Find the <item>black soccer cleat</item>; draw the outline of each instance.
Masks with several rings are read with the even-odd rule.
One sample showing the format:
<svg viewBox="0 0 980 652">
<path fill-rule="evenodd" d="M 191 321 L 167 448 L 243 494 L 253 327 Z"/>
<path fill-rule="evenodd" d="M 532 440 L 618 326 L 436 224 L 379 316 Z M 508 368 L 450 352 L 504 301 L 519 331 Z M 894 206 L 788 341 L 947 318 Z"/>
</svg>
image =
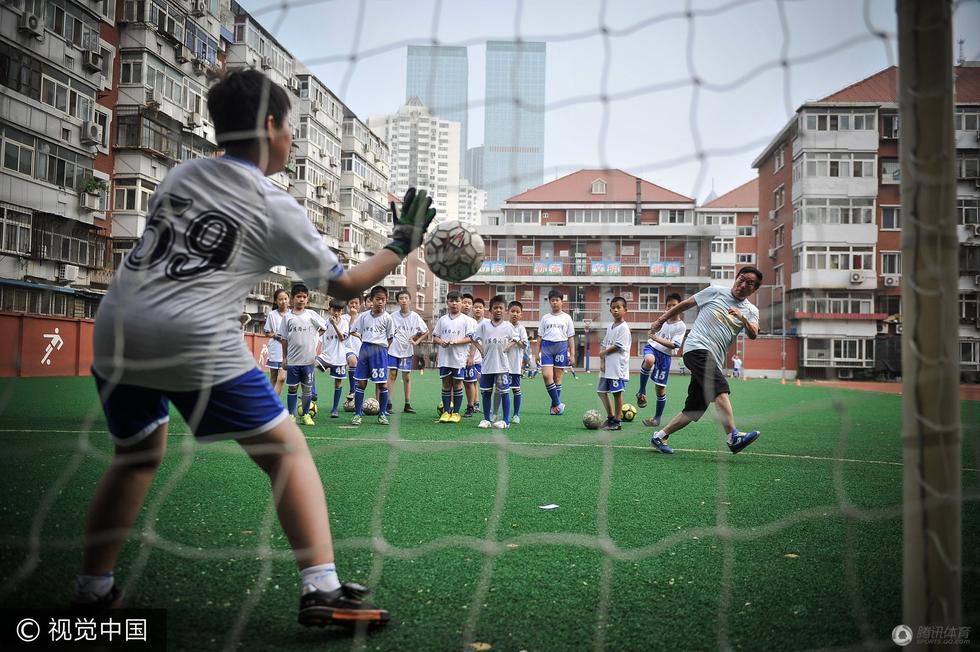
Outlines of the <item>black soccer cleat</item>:
<svg viewBox="0 0 980 652">
<path fill-rule="evenodd" d="M 472 417 L 475 412 L 475 407 L 476 406 L 471 405 L 467 406 L 462 416 L 467 418 Z"/>
<path fill-rule="evenodd" d="M 307 627 L 325 627 L 329 625 L 348 626 L 363 624 L 370 626 L 381 626 L 390 620 L 389 612 L 365 601 L 364 598 L 370 593 L 370 589 L 355 583 L 345 583 L 338 589 L 330 592 L 315 590 L 301 596 L 298 618 L 298 623 Z"/>
<path fill-rule="evenodd" d="M 415 414 L 417 413 L 415 409 L 408 403 L 406 403 L 404 407 L 404 412 L 410 414 Z"/>
</svg>

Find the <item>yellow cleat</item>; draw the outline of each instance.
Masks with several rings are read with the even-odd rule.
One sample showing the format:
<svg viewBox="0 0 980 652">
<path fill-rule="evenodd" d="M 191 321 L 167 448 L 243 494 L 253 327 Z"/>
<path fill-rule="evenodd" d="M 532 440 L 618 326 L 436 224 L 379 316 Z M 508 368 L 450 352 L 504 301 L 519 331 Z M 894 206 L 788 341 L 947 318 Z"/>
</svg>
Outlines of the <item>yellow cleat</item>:
<svg viewBox="0 0 980 652">
<path fill-rule="evenodd" d="M 314 426 L 315 423 L 311 415 L 308 413 L 302 416 L 302 421 L 303 425 L 308 426 Z"/>
<path fill-rule="evenodd" d="M 447 412 L 444 412 L 440 417 L 437 422 L 440 423 L 447 423 L 451 422 L 451 413 Z"/>
<path fill-rule="evenodd" d="M 461 421 L 461 416 L 458 412 L 456 413 L 452 413 L 450 417 L 450 422 L 453 423 L 460 423 Z"/>
</svg>

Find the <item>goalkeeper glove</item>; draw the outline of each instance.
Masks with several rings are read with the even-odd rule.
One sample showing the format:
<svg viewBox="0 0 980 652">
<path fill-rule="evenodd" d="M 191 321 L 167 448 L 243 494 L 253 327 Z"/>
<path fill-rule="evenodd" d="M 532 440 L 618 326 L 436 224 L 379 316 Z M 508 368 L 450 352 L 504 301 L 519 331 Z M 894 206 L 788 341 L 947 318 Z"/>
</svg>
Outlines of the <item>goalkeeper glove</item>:
<svg viewBox="0 0 980 652">
<path fill-rule="evenodd" d="M 403 259 L 412 251 L 419 247 L 426 231 L 436 214 L 436 210 L 431 208 L 432 200 L 427 194 L 425 190 L 416 191 L 415 187 L 409 187 L 403 198 L 401 215 L 399 216 L 393 201 L 391 203 L 394 227 L 392 234 L 392 241 L 384 247 L 390 250 Z"/>
</svg>

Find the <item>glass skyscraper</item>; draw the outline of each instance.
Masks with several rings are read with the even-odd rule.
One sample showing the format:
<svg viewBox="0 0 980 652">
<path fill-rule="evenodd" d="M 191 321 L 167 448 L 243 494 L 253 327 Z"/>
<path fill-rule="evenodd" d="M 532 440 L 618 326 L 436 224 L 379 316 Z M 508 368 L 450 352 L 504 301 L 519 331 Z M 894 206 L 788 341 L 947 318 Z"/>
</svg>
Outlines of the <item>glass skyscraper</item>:
<svg viewBox="0 0 980 652">
<path fill-rule="evenodd" d="M 483 185 L 488 194 L 487 208 L 498 208 L 508 198 L 543 182 L 544 113 L 546 48 L 543 42 L 514 42 L 488 41 L 486 48 L 486 104 L 485 111 Z"/>
<path fill-rule="evenodd" d="M 466 47 L 446 46 L 408 46 L 406 90 L 406 104 L 414 97 L 418 97 L 432 115 L 447 120 L 460 123 L 460 161 L 464 158 L 467 150 L 468 106 L 468 63 Z"/>
</svg>

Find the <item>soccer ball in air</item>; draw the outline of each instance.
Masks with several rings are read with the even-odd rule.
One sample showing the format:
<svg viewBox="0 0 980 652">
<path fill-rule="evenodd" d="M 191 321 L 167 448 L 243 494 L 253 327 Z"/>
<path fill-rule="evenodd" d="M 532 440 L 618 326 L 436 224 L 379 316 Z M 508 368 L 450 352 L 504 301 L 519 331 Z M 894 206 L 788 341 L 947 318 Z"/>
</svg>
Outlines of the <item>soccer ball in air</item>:
<svg viewBox="0 0 980 652">
<path fill-rule="evenodd" d="M 629 422 L 633 421 L 637 414 L 637 408 L 630 404 L 623 404 L 621 412 L 621 419 L 625 421 Z"/>
<path fill-rule="evenodd" d="M 380 409 L 379 404 L 377 400 L 373 398 L 369 398 L 364 400 L 363 407 L 363 411 L 365 415 L 377 415 Z"/>
<path fill-rule="evenodd" d="M 485 246 L 482 238 L 471 226 L 455 220 L 439 223 L 427 236 L 424 245 L 426 262 L 433 274 L 446 281 L 457 282 L 464 280 L 479 271 L 485 256 Z"/>
<path fill-rule="evenodd" d="M 602 418 L 598 411 L 594 409 L 592 409 L 585 412 L 583 416 L 583 423 L 586 428 L 592 430 L 598 429 L 602 423 Z"/>
<path fill-rule="evenodd" d="M 346 412 L 354 412 L 355 408 L 355 404 L 353 399 L 347 399 L 343 404 L 343 410 Z"/>
</svg>

